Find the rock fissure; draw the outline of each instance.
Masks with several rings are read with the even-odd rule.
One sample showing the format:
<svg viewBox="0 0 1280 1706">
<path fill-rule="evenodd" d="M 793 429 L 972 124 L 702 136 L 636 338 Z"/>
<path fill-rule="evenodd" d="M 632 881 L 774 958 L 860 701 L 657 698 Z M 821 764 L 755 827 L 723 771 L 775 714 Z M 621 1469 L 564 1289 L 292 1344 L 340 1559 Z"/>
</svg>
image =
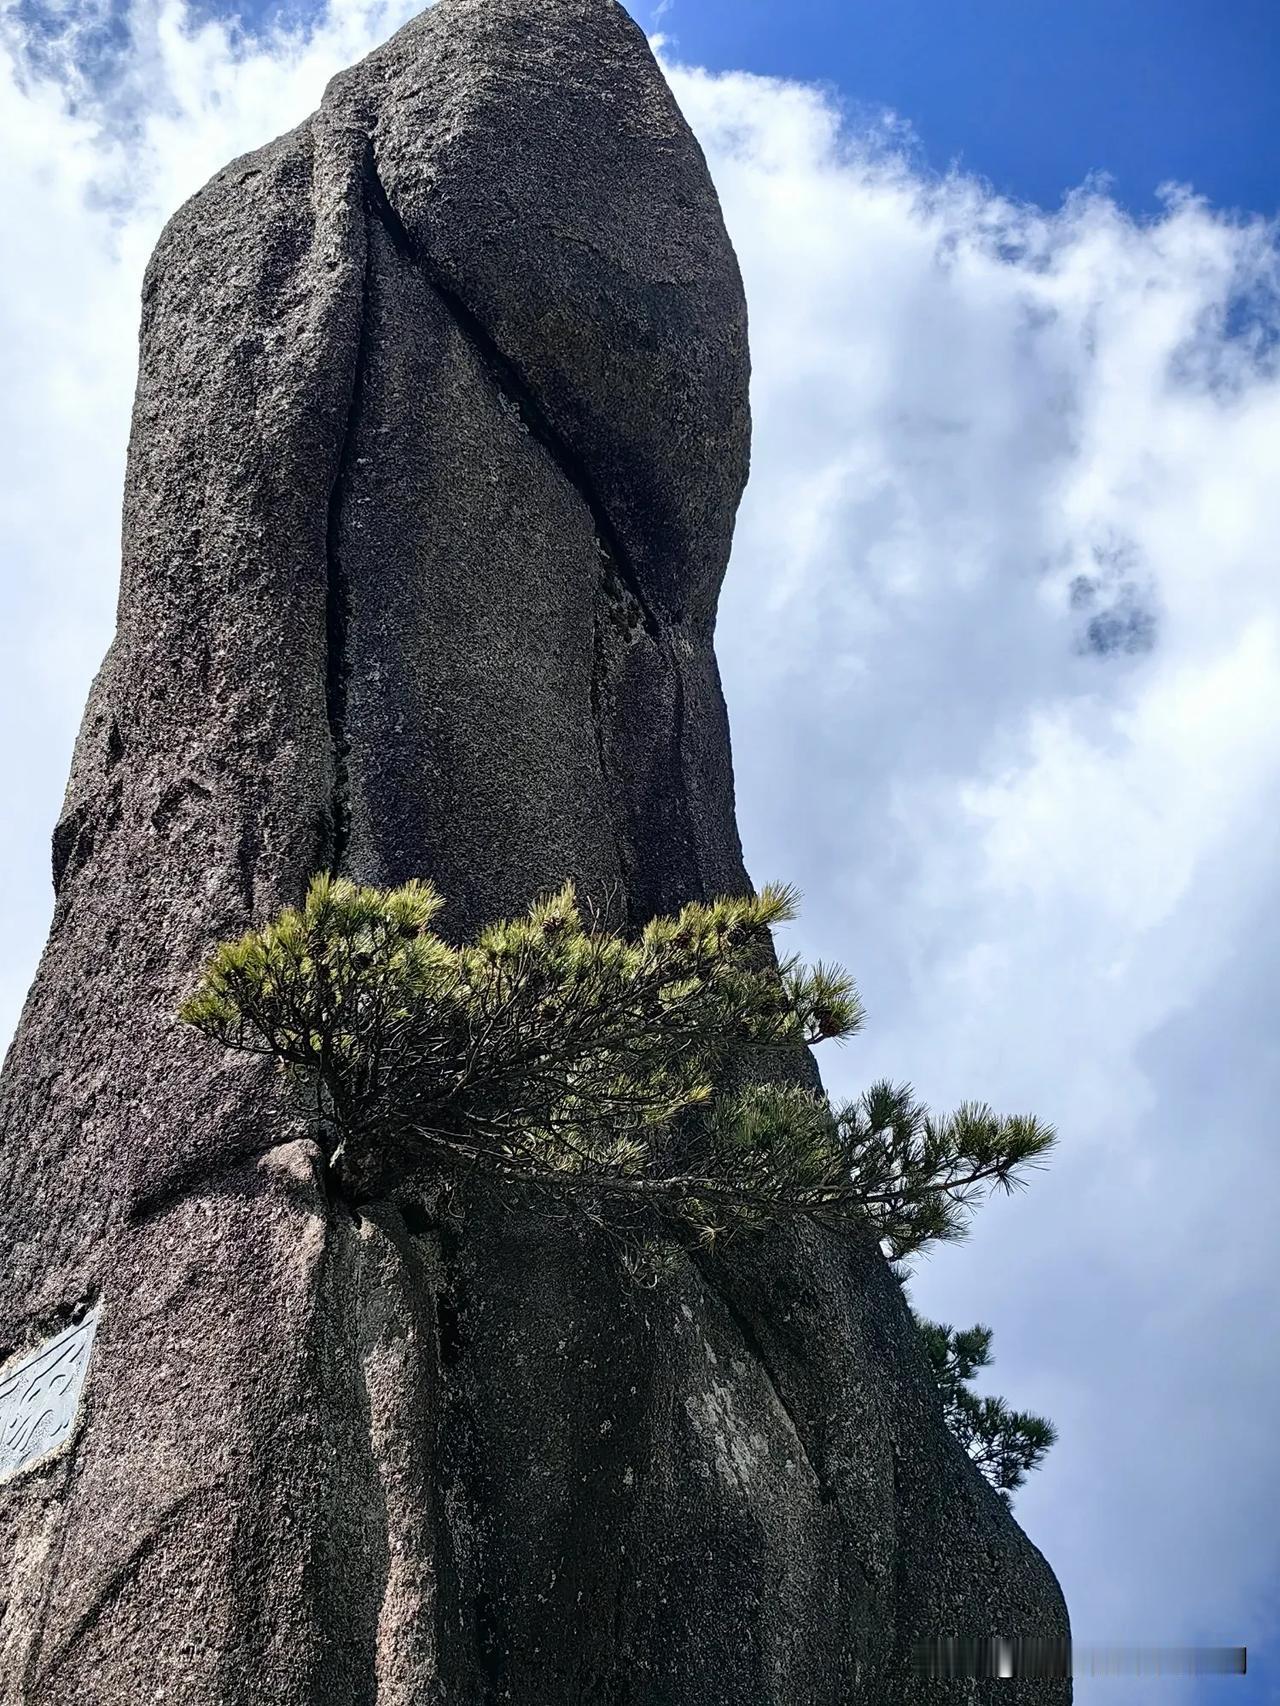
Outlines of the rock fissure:
<svg viewBox="0 0 1280 1706">
<path fill-rule="evenodd" d="M 684 839 L 692 850 L 694 840 L 683 773 L 683 684 L 669 632 L 653 610 L 586 469 L 553 426 L 528 381 L 432 258 L 422 253 L 394 207 L 378 171 L 371 141 L 365 167 L 366 206 L 381 224 L 395 252 L 421 272 L 454 325 L 476 357 L 505 408 L 513 412 L 531 439 L 539 446 L 590 517 L 600 570 L 593 615 L 593 652 L 591 674 L 591 710 L 598 765 L 604 783 L 614 797 L 621 791 L 609 755 L 606 731 L 610 722 L 605 683 L 610 667 L 607 634 L 610 625 L 621 632 L 629 644 L 637 628 L 660 650 L 674 675 L 675 710 L 673 744 L 684 820 Z M 622 926 L 634 923 L 627 898 L 632 882 L 634 864 L 615 814 L 610 812 L 611 827 L 622 884 Z"/>
<path fill-rule="evenodd" d="M 393 206 L 379 175 L 371 143 L 367 176 L 369 207 L 381 221 L 396 251 L 420 269 L 456 327 L 472 348 L 506 406 L 515 412 L 532 439 L 541 446 L 591 516 L 605 577 L 615 582 L 633 602 L 647 632 L 656 639 L 660 626 L 609 516 L 582 461 L 564 441 L 514 360 L 500 347 L 490 330 L 451 284 L 434 258 L 421 252 Z"/>
<path fill-rule="evenodd" d="M 351 741 L 348 726 L 350 588 L 344 563 L 343 536 L 346 495 L 350 482 L 368 359 L 372 266 L 369 220 L 375 212 L 378 183 L 371 141 L 366 140 L 364 163 L 360 181 L 363 219 L 363 246 L 360 313 L 350 388 L 329 495 L 326 521 L 325 700 L 332 755 L 332 775 L 328 817 L 328 867 L 335 873 L 343 869 L 351 827 L 350 770 Z"/>
<path fill-rule="evenodd" d="M 612 797 L 616 792 L 616 783 L 608 753 L 605 733 L 607 713 L 605 700 L 608 660 L 601 607 L 608 597 L 603 572 L 593 605 L 592 628 L 592 654 L 590 674 L 590 711 L 596 758 L 602 783 Z M 618 908 L 620 915 L 616 922 L 620 928 L 629 929 L 635 923 L 630 902 L 629 857 L 611 796 L 609 816 L 611 834 L 619 875 Z"/>
</svg>

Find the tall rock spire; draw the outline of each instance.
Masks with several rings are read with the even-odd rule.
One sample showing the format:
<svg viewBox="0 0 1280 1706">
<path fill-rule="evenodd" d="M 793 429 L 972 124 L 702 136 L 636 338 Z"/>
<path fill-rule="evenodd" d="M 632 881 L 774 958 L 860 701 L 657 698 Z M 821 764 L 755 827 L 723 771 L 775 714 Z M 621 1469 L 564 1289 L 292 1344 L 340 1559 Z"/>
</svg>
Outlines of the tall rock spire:
<svg viewBox="0 0 1280 1706">
<path fill-rule="evenodd" d="M 654 1294 L 621 1289 L 605 1253 L 564 1230 L 477 1208 L 460 1228 L 434 1222 L 429 1202 L 387 1201 L 356 1212 L 329 1197 L 317 1152 L 267 1070 L 206 1048 L 173 1017 L 211 945 L 297 896 L 324 865 L 377 883 L 428 874 L 450 899 L 447 928 L 461 934 L 569 877 L 626 925 L 687 899 L 745 887 L 711 630 L 748 458 L 746 314 L 738 271 L 703 160 L 640 33 L 614 0 L 442 0 L 329 88 L 310 121 L 220 173 L 169 222 L 146 273 L 117 635 L 91 694 L 54 843 L 55 923 L 0 1085 L 0 1420 L 20 1418 L 0 1467 L 0 1703 L 205 1705 L 828 1706 L 928 1698 L 904 1673 L 911 1640 L 930 1633 L 1065 1634 L 1065 1612 L 1051 1572 L 949 1436 L 899 1291 L 877 1252 L 794 1231 L 696 1264 Z M 51 1407 L 42 1347 L 81 1323 L 54 1351 L 75 1358 Z M 1002 1698 L 1066 1699 L 1066 1687 L 1004 1684 Z"/>
</svg>

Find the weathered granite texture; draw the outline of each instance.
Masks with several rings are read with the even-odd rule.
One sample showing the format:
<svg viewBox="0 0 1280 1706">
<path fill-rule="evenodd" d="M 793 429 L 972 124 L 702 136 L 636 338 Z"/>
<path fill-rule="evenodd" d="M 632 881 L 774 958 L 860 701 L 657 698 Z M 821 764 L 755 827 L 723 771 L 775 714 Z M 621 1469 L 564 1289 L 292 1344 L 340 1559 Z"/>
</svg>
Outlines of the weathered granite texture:
<svg viewBox="0 0 1280 1706">
<path fill-rule="evenodd" d="M 904 1654 L 917 1634 L 1065 1632 L 1055 1578 L 947 1433 L 898 1290 L 878 1255 L 831 1238 L 782 1236 L 648 1293 L 621 1289 L 607 1256 L 549 1225 L 476 1210 L 461 1231 L 433 1224 L 428 1205 L 386 1201 L 357 1214 L 328 1198 L 313 1148 L 283 1108 L 273 1074 L 184 1034 L 172 1014 L 211 944 L 296 896 L 323 863 L 381 882 L 427 872 L 447 893 L 458 932 L 570 876 L 623 920 L 744 883 L 711 628 L 748 455 L 746 307 L 705 165 L 639 32 L 613 0 L 444 0 L 330 87 L 311 121 L 223 171 L 170 221 L 147 272 L 127 490 L 119 632 L 92 692 L 54 845 L 57 916 L 0 1090 L 0 1362 L 101 1300 L 81 1427 L 71 1447 L 0 1485 L 0 1702 L 354 1706 L 791 1706 L 986 1698 L 984 1690 L 907 1681 Z M 1002 1684 L 1000 1700 L 1066 1700 L 1068 1686 Z"/>
</svg>

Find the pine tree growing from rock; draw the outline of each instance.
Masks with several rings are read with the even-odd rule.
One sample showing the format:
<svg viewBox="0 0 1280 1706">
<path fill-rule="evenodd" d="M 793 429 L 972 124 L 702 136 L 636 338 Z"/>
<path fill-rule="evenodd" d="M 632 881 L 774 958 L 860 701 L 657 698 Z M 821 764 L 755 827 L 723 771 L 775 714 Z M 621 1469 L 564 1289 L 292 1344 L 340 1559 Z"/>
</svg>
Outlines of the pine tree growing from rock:
<svg viewBox="0 0 1280 1706">
<path fill-rule="evenodd" d="M 176 1016 L 216 949 L 302 903 L 315 871 L 386 893 L 428 873 L 443 900 L 431 931 L 456 951 L 568 883 L 630 945 L 652 920 L 751 892 L 736 828 L 728 726 L 714 651 L 715 613 L 750 455 L 746 296 L 706 165 L 642 32 L 613 0 L 441 0 L 329 85 L 314 115 L 218 173 L 166 223 L 146 272 L 124 506 L 118 630 L 90 693 L 53 846 L 54 925 L 0 1081 L 0 1370 L 38 1398 L 40 1350 L 83 1325 L 80 1409 L 57 1440 L 0 1478 L 1 1706 L 494 1705 L 923 1706 L 937 1691 L 912 1671 L 913 1644 L 952 1631 L 1066 1638 L 1068 1615 L 1052 1570 L 948 1432 L 902 1291 L 874 1236 L 803 1213 L 686 1252 L 659 1289 L 618 1285 L 616 1240 L 576 1215 L 512 1212 L 509 1189 L 460 1178 L 461 1215 L 439 1212 L 393 1167 L 385 1191 L 360 1149 L 300 1106 L 291 1074 L 207 1043 Z M 895 1120 L 913 1154 L 932 1141 L 914 1098 L 898 1090 L 857 1114 L 875 1145 Z M 1069 1683 L 978 1683 L 974 1699 L 1062 1706 Z M 795 1050 L 792 1089 L 818 1093 L 817 1070 Z"/>
<path fill-rule="evenodd" d="M 633 939 L 586 922 L 570 885 L 532 905 L 525 917 L 489 925 L 469 945 L 452 946 L 431 929 L 445 903 L 428 881 L 414 880 L 388 892 L 320 874 L 302 905 L 218 948 L 180 1016 L 206 1036 L 229 1049 L 266 1056 L 290 1073 L 341 1187 L 360 1197 L 401 1189 L 414 1174 L 475 1177 L 560 1204 L 643 1243 L 647 1232 L 676 1231 L 711 1246 L 722 1233 L 802 1217 L 822 1226 L 868 1231 L 894 1261 L 965 1230 L 967 1208 L 985 1189 L 1012 1189 L 1054 1143 L 1053 1131 L 1030 1116 L 1000 1117 L 978 1104 L 935 1119 L 906 1088 L 882 1083 L 838 1108 L 816 1089 L 756 1080 L 731 1088 L 732 1068 L 852 1036 L 863 1019 L 853 979 L 837 968 L 774 959 L 769 929 L 794 917 L 795 896 L 777 885 L 745 898 L 722 897 L 650 920 Z"/>
<path fill-rule="evenodd" d="M 1009 1503 L 1009 1496 L 1042 1461 L 1057 1438 L 1056 1429 L 1043 1417 L 1010 1408 L 1002 1398 L 975 1394 L 970 1383 L 978 1370 L 990 1366 L 992 1330 L 981 1323 L 963 1331 L 916 1315 L 931 1368 L 938 1383 L 947 1423 L 979 1470 Z"/>
</svg>

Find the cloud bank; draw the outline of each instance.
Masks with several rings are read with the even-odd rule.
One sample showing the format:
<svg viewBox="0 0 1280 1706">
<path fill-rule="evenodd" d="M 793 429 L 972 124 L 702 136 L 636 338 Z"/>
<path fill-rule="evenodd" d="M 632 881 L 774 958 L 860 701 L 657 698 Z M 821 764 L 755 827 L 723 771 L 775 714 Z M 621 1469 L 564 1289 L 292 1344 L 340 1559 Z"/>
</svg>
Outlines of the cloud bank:
<svg viewBox="0 0 1280 1706">
<path fill-rule="evenodd" d="M 1082 1637 L 1263 1643 L 1274 1636 L 1276 1492 L 1272 1421 L 1280 1388 L 1266 1347 L 1280 1294 L 1273 1244 L 1277 1052 L 1269 1033 L 1280 932 L 1272 916 L 1280 775 L 1280 479 L 1280 301 L 1275 228 L 1218 214 L 1185 189 L 1168 188 L 1159 219 L 1138 224 L 1090 184 L 1054 212 L 1008 204 L 971 177 L 928 175 L 900 126 L 851 133 L 830 97 L 809 88 L 670 67 L 677 93 L 707 149 L 744 268 L 753 319 L 755 453 L 719 630 L 751 870 L 795 878 L 808 895 L 802 942 L 855 968 L 871 1013 L 867 1033 L 825 1071 L 835 1089 L 901 1076 L 943 1106 L 974 1096 L 1055 1120 L 1061 1151 L 1024 1199 L 982 1211 L 973 1244 L 923 1263 L 911 1290 L 928 1314 L 996 1329 L 992 1389 L 1056 1419 L 1062 1441 L 1017 1500 L 1020 1517 L 1057 1567 Z M 1170 1698 L 1170 1685 L 1131 1681 L 1126 1698 Z"/>
<path fill-rule="evenodd" d="M 752 314 L 756 448 L 719 630 L 751 870 L 798 881 L 808 897 L 797 945 L 852 966 L 871 1010 L 866 1036 L 824 1066 L 834 1091 L 904 1076 L 940 1105 L 975 1096 L 1055 1120 L 1062 1150 L 1025 1198 L 984 1210 L 972 1245 L 923 1262 L 911 1288 L 926 1313 L 996 1329 L 992 1389 L 1057 1421 L 1062 1440 L 1018 1500 L 1019 1517 L 1059 1570 L 1082 1639 L 1261 1642 L 1274 1638 L 1277 1378 L 1266 1344 L 1280 1301 L 1270 1224 L 1279 1057 L 1270 1035 L 1280 925 L 1272 918 L 1280 748 L 1280 479 L 1280 284 L 1275 231 L 1168 189 L 1161 217 L 1139 224 L 1090 184 L 1053 212 L 1008 204 L 972 176 L 933 176 L 904 125 L 853 126 L 830 93 L 681 66 L 670 42 L 662 48 L 677 95 L 704 143 L 742 262 Z M 0 216 L 13 241 L 1 277 L 0 686 L 11 736 L 1 750 L 0 1036 L 11 1031 L 48 921 L 47 848 L 82 702 L 111 628 L 141 269 L 165 216 L 220 165 L 306 116 L 330 74 L 385 37 L 414 5 L 337 0 L 308 24 L 246 33 L 165 0 L 120 9 L 17 6 L 0 30 Z"/>
</svg>

